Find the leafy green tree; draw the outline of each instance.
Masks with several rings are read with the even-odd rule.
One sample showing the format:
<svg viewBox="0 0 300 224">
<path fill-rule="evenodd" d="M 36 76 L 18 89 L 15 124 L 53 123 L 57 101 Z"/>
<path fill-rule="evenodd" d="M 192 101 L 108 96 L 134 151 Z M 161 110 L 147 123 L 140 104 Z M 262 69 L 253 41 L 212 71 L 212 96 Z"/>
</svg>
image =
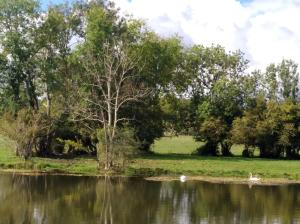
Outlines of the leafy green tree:
<svg viewBox="0 0 300 224">
<path fill-rule="evenodd" d="M 163 112 L 159 104 L 159 98 L 156 96 L 150 96 L 146 99 L 142 99 L 137 102 L 133 102 L 127 105 L 122 111 L 125 116 L 129 118 L 128 122 L 130 127 L 134 128 L 136 137 L 140 143 L 139 147 L 143 152 L 147 152 L 150 150 L 150 146 L 154 143 L 154 140 L 161 137 L 164 133 L 165 127 L 163 123 Z"/>
<path fill-rule="evenodd" d="M 244 144 L 245 146 L 244 156 L 252 155 L 252 151 L 255 147 L 259 148 L 261 157 L 266 157 L 277 158 L 281 157 L 292 158 L 298 158 L 299 150 L 299 103 L 295 104 L 291 99 L 284 102 L 271 101 L 267 102 L 262 96 L 256 100 L 256 106 L 248 110 L 244 113 L 243 117 L 235 119 L 231 133 L 233 143 Z"/>
<path fill-rule="evenodd" d="M 36 59 L 36 63 L 38 66 L 38 71 L 39 91 L 45 100 L 46 102 L 46 109 L 48 116 L 50 116 L 52 99 L 57 100 L 55 98 L 59 95 L 65 96 L 65 91 L 67 80 L 70 76 L 68 59 L 71 53 L 71 47 L 70 45 L 72 38 L 79 38 L 81 21 L 80 17 L 76 15 L 75 10 L 66 6 L 58 6 L 60 7 L 49 8 L 43 22 L 37 31 L 36 44 L 39 45 L 39 51 Z"/>
<path fill-rule="evenodd" d="M 231 155 L 230 150 L 231 146 L 229 132 L 231 128 L 233 120 L 237 117 L 242 115 L 244 105 L 243 92 L 243 85 L 240 85 L 241 83 L 235 80 L 230 80 L 223 78 L 216 82 L 209 96 L 199 105 L 197 113 L 200 126 L 204 125 L 206 120 L 211 117 L 215 117 L 221 119 L 226 127 L 226 134 L 222 135 L 222 138 L 216 136 L 215 141 L 218 139 L 217 145 L 220 144 L 222 149 L 222 154 L 225 156 Z M 205 134 L 205 132 L 203 133 L 200 132 L 201 135 Z"/>
<path fill-rule="evenodd" d="M 92 1 L 87 9 L 85 13 L 85 18 L 87 22 L 85 32 L 86 43 L 85 47 L 90 50 L 94 50 L 94 53 L 99 53 L 101 50 L 105 42 L 113 42 L 117 37 L 119 38 L 126 33 L 127 29 L 127 24 L 123 17 L 118 16 L 117 11 L 114 7 L 107 7 L 100 1 Z"/>
<path fill-rule="evenodd" d="M 185 57 L 186 57 L 184 66 L 186 74 L 188 77 L 189 83 L 191 90 L 192 96 L 202 96 L 209 95 L 210 90 L 213 88 L 217 81 L 223 78 L 229 78 L 233 79 L 238 77 L 244 72 L 247 67 L 248 62 L 240 51 L 227 53 L 224 48 L 218 45 L 216 46 L 206 47 L 199 45 L 197 45 L 187 50 Z"/>
<path fill-rule="evenodd" d="M 253 156 L 253 152 L 256 145 L 256 117 L 249 113 L 250 114 L 245 114 L 242 118 L 238 118 L 234 120 L 233 125 L 233 127 L 231 131 L 231 138 L 234 143 L 240 144 L 244 144 L 244 149 L 242 155 L 246 157 L 250 157 Z"/>
<path fill-rule="evenodd" d="M 160 104 L 160 100 L 161 96 L 177 90 L 181 88 L 179 79 L 180 75 L 179 69 L 178 69 L 182 55 L 182 48 L 180 40 L 176 37 L 168 38 L 165 39 L 158 36 L 145 28 L 146 32 L 138 33 L 143 30 L 139 21 L 130 21 L 128 27 L 130 40 L 138 41 L 131 44 L 132 48 L 132 54 L 139 58 L 142 62 L 139 72 L 139 76 L 134 81 L 139 85 L 143 85 L 149 89 L 149 94 L 138 102 L 134 102 L 128 105 L 123 111 L 130 118 L 129 122 L 136 131 L 136 136 L 142 144 L 140 146 L 143 151 L 148 151 L 155 139 L 161 137 L 164 132 L 164 114 Z"/>
<path fill-rule="evenodd" d="M 173 135 L 183 134 L 187 135 L 192 133 L 189 132 L 191 131 L 192 123 L 190 119 L 190 100 L 182 97 L 181 98 L 174 95 L 169 94 L 160 98 L 160 104 L 164 114 L 163 116 L 164 118 L 164 123 L 165 131 Z"/>
<path fill-rule="evenodd" d="M 297 70 L 298 65 L 294 62 L 291 60 L 283 60 L 277 67 L 280 79 L 281 79 L 281 87 L 280 91 L 284 99 L 289 99 L 296 100 L 298 96 L 299 88 L 298 89 L 299 81 L 299 74 Z"/>
<path fill-rule="evenodd" d="M 244 96 L 241 85 L 241 76 L 244 72 L 247 66 L 248 61 L 243 58 L 243 54 L 240 51 L 227 53 L 224 48 L 217 46 L 205 47 L 198 45 L 187 50 L 183 64 L 185 75 L 187 78 L 187 89 L 191 96 L 191 117 L 194 122 L 193 126 L 195 130 L 199 130 L 198 127 L 203 125 L 206 120 L 215 117 L 221 119 L 227 125 L 227 129 L 230 129 L 233 119 L 237 116 L 241 115 L 244 102 L 242 97 Z M 221 144 L 224 155 L 230 155 L 230 145 L 229 137 L 224 136 L 217 144 Z"/>
<path fill-rule="evenodd" d="M 198 153 L 201 155 L 210 155 L 215 156 L 219 154 L 218 149 L 218 145 L 224 138 L 225 137 L 228 130 L 227 129 L 225 122 L 219 118 L 213 117 L 209 117 L 209 118 L 205 120 L 201 126 L 199 132 L 199 136 L 196 138 L 199 140 L 204 141 L 206 142 L 204 146 L 203 146 L 198 149 Z"/>
<path fill-rule="evenodd" d="M 296 100 L 298 96 L 299 92 L 299 87 L 298 89 L 299 81 L 299 74 L 297 70 L 298 66 L 294 61 L 290 60 L 282 60 L 282 62 L 276 65 L 275 64 L 271 64 L 267 67 L 264 75 L 264 79 L 266 90 L 266 96 L 271 100 L 275 100 L 280 101 L 288 99 Z"/>
<path fill-rule="evenodd" d="M 35 62 L 34 58 L 37 52 L 37 47 L 34 41 L 37 27 L 39 22 L 38 19 L 38 3 L 34 0 L 14 0 L 12 1 L 4 0 L 0 2 L 0 27 L 1 31 L 0 36 L 3 57 L 7 59 L 5 68 L 6 70 L 1 73 L 5 83 L 3 92 L 4 92 L 8 95 L 4 97 L 9 101 L 4 104 L 12 104 L 15 111 L 20 107 L 27 105 L 37 111 L 39 107 L 38 98 L 34 81 L 36 74 Z"/>
<path fill-rule="evenodd" d="M 277 78 L 277 69 L 275 65 L 276 64 L 270 64 L 266 69 L 265 75 L 265 79 L 267 91 L 267 95 L 268 99 L 272 100 L 276 100 L 278 97 L 278 92 L 279 84 Z"/>
<path fill-rule="evenodd" d="M 284 156 L 288 158 L 298 158 L 299 156 L 300 143 L 299 139 L 300 135 L 299 128 L 300 123 L 299 117 L 300 113 L 299 102 L 295 104 L 292 100 L 288 100 L 286 101 L 280 105 L 282 112 L 282 121 L 283 125 L 282 125 L 278 141 L 277 143 L 279 146 L 284 152 Z"/>
</svg>

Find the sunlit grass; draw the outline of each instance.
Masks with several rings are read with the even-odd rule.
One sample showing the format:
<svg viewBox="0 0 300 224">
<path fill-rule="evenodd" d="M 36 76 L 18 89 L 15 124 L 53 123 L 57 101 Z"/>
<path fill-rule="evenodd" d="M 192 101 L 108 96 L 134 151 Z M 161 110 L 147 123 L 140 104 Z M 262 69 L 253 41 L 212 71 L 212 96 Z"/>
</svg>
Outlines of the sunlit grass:
<svg viewBox="0 0 300 224">
<path fill-rule="evenodd" d="M 65 159 L 61 159 L 41 158 L 35 157 L 27 161 L 15 155 L 14 143 L 0 135 L 0 168 L 5 169 L 12 169 L 27 170 L 41 172 L 50 172 L 63 173 L 86 174 L 95 174 L 99 173 L 97 167 L 97 163 L 95 158 L 87 158 Z"/>
<path fill-rule="evenodd" d="M 176 136 L 172 137 L 163 137 L 157 140 L 156 140 L 151 149 L 154 153 L 159 154 L 187 154 L 189 155 L 196 151 L 197 147 L 198 148 L 205 143 L 201 142 L 198 142 L 191 136 Z M 242 145 L 233 145 L 231 149 L 231 153 L 232 152 L 234 156 L 240 156 L 242 155 L 243 147 Z M 256 150 L 254 154 L 258 157 L 258 150 Z"/>
<path fill-rule="evenodd" d="M 152 147 L 152 151 L 158 154 L 190 154 L 203 144 L 202 142 L 196 142 L 192 136 L 180 136 L 176 137 L 163 137 L 158 140 L 157 139 Z"/>
<path fill-rule="evenodd" d="M 241 177 L 246 178 L 250 172 L 257 174 L 264 178 L 285 178 L 293 180 L 300 180 L 300 162 L 295 160 L 276 160 L 256 158 L 244 158 L 240 156 L 242 151 L 243 146 L 234 146 L 232 152 L 236 155 L 233 157 L 202 157 L 190 154 L 202 143 L 195 142 L 191 136 L 180 136 L 180 137 L 164 138 L 156 142 L 153 148 L 154 154 L 140 156 L 134 159 L 127 170 L 126 175 L 133 175 L 145 176 L 154 175 L 175 175 L 182 174 L 200 176 L 229 177 Z M 97 169 L 97 160 L 93 157 L 78 157 L 74 159 L 61 159 L 39 158 L 35 157 L 26 162 L 22 159 L 16 156 L 13 149 L 13 143 L 6 139 L 0 136 L 0 168 L 34 172 L 64 173 L 90 175 L 101 174 L 102 171 Z"/>
<path fill-rule="evenodd" d="M 132 168 L 137 170 L 142 169 L 149 169 L 153 170 L 157 169 L 161 169 L 159 172 L 170 174 L 204 175 L 205 176 L 247 177 L 250 172 L 261 175 L 263 177 L 275 177 L 295 179 L 300 179 L 300 165 L 299 161 L 275 160 L 255 158 L 231 157 L 201 157 L 193 155 L 168 155 L 166 154 L 162 155 L 156 154 L 158 155 L 145 156 L 136 160 L 136 162 L 132 164 Z"/>
<path fill-rule="evenodd" d="M 6 138 L 5 138 L 2 136 L 0 136 L 0 164 L 3 164 L 8 165 L 22 162 L 22 159 L 16 156 L 15 154 L 14 147 L 14 143 Z"/>
<path fill-rule="evenodd" d="M 280 160 L 276 160 L 256 158 L 247 158 L 241 157 L 243 149 L 243 145 L 233 145 L 231 151 L 235 157 L 202 157 L 195 155 L 190 155 L 203 143 L 194 141 L 193 136 L 180 136 L 178 137 L 164 137 L 157 141 L 156 141 L 151 150 L 156 154 L 141 157 L 136 160 L 131 167 L 135 173 L 143 175 L 143 172 L 149 172 L 154 175 L 161 173 L 166 174 L 188 174 L 193 175 L 216 176 L 220 177 L 224 176 L 229 177 L 247 177 L 250 172 L 266 177 L 276 177 L 294 179 L 300 179 L 300 161 Z M 259 154 L 257 149 L 254 154 L 257 158 Z"/>
</svg>

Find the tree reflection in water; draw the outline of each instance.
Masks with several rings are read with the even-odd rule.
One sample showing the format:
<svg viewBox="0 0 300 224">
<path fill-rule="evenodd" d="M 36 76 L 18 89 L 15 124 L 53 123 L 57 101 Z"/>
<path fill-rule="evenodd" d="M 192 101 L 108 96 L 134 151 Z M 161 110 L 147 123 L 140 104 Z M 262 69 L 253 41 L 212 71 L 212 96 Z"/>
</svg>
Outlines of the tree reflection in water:
<svg viewBox="0 0 300 224">
<path fill-rule="evenodd" d="M 0 175 L 0 223 L 65 223 L 98 223 L 117 224 L 121 223 L 138 224 L 162 223 L 160 224 L 178 223 L 287 223 L 300 222 L 300 186 L 296 185 L 274 186 L 262 186 L 254 185 L 250 190 L 247 185 L 215 184 L 192 181 L 183 183 L 179 182 L 154 182 L 134 179 L 118 178 L 108 178 L 57 176 L 33 176 L 11 175 Z"/>
<path fill-rule="evenodd" d="M 254 185 L 250 190 L 248 185 L 228 184 L 221 184 L 203 183 L 194 181 L 185 184 L 184 188 L 180 182 L 162 183 L 161 190 L 160 203 L 165 204 L 164 208 L 160 208 L 160 214 L 157 216 L 167 218 L 159 223 L 289 223 L 298 221 L 300 224 L 300 186 L 296 185 L 274 186 L 264 186 Z M 164 215 L 166 212 L 173 215 Z"/>
</svg>

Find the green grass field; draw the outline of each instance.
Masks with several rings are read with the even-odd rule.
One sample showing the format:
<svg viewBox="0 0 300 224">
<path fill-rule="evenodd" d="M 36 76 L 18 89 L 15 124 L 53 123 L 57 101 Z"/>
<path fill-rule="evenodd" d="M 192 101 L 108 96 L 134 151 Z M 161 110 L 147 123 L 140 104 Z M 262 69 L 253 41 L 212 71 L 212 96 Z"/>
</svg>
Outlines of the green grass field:
<svg viewBox="0 0 300 224">
<path fill-rule="evenodd" d="M 195 141 L 192 136 L 181 136 L 177 137 L 163 137 L 160 139 L 155 141 L 154 145 L 153 145 L 151 150 L 156 153 L 159 154 L 190 154 L 203 144 L 203 143 Z"/>
<path fill-rule="evenodd" d="M 140 156 L 134 159 L 124 174 L 132 176 L 155 176 L 159 175 L 170 176 L 181 174 L 196 176 L 231 177 L 246 178 L 250 172 L 257 174 L 264 178 L 283 178 L 287 180 L 300 180 L 300 161 L 277 160 L 254 158 L 244 158 L 240 156 L 242 150 L 242 146 L 234 146 L 233 151 L 235 157 L 202 157 L 190 154 L 202 143 L 195 142 L 191 136 L 179 136 L 181 137 L 163 138 L 155 142 L 152 150 L 154 154 Z M 22 159 L 15 156 L 12 148 L 14 144 L 6 139 L 0 137 L 0 169 L 16 170 L 30 172 L 41 172 L 67 173 L 89 175 L 96 175 L 102 173 L 97 168 L 97 163 L 95 158 L 82 157 L 74 159 L 56 159 L 34 158 L 26 162 Z"/>
<path fill-rule="evenodd" d="M 154 145 L 153 145 L 151 150 L 155 153 L 158 154 L 185 154 L 189 155 L 193 153 L 197 148 L 204 144 L 203 142 L 196 142 L 192 136 L 179 136 L 177 137 L 163 137 L 160 139 L 155 141 Z M 233 145 L 231 149 L 231 152 L 236 156 L 241 156 L 242 154 L 243 146 L 241 145 Z M 254 155 L 258 156 L 258 151 L 256 151 Z"/>
<path fill-rule="evenodd" d="M 16 156 L 13 149 L 14 147 L 13 143 L 7 139 L 0 136 L 0 169 L 25 170 L 23 171 L 49 172 L 66 173 L 95 175 L 99 173 L 97 169 L 97 163 L 95 158 L 78 158 L 67 160 L 69 159 L 61 159 L 39 158 L 35 157 L 27 161 L 21 158 Z"/>
<path fill-rule="evenodd" d="M 14 148 L 13 142 L 12 142 L 5 138 L 0 136 L 0 164 L 9 166 L 15 164 L 24 162 L 23 161 L 23 160 L 15 155 L 13 151 L 13 146 Z"/>
<path fill-rule="evenodd" d="M 250 172 L 254 173 L 266 178 L 286 178 L 296 180 L 300 179 L 300 161 L 273 160 L 256 158 L 251 159 L 240 157 L 201 157 L 193 155 L 192 156 L 171 154 L 172 155 L 157 155 L 147 156 L 137 159 L 132 166 L 135 170 L 139 170 L 143 173 L 152 170 L 154 175 L 156 171 L 163 174 L 175 174 L 198 175 L 203 176 L 226 177 L 239 177 L 246 178 Z"/>
</svg>

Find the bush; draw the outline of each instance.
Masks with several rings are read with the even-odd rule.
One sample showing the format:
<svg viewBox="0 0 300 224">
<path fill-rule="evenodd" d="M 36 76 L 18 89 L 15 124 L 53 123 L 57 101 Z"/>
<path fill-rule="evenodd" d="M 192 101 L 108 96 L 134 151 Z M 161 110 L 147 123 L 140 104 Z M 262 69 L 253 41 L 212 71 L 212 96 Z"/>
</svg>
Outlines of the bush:
<svg viewBox="0 0 300 224">
<path fill-rule="evenodd" d="M 119 168 L 123 169 L 134 156 L 138 153 L 139 143 L 135 138 L 133 129 L 126 127 L 121 128 L 117 129 L 115 137 L 113 141 L 112 150 L 111 152 L 106 152 L 106 146 L 104 134 L 105 134 L 103 129 L 99 129 L 97 132 L 97 137 L 98 141 L 97 146 L 97 154 L 98 160 L 100 164 L 105 163 L 106 158 L 109 157 L 110 161 L 114 162 L 113 163 L 114 169 Z"/>
<path fill-rule="evenodd" d="M 74 140 L 57 138 L 57 141 L 62 144 L 63 144 L 63 151 L 61 151 L 65 154 L 73 154 L 83 152 L 87 152 L 89 151 L 87 147 L 84 146 L 80 140 Z"/>
<path fill-rule="evenodd" d="M 26 159 L 30 158 L 35 150 L 36 152 L 37 148 L 38 140 L 46 135 L 48 130 L 51 125 L 50 122 L 44 114 L 40 114 L 30 110 L 21 110 L 15 115 L 8 113 L 4 114 L 0 120 L 0 134 L 4 135 L 14 141 L 15 143 L 16 154 L 25 158 Z"/>
<path fill-rule="evenodd" d="M 218 149 L 218 145 L 223 142 L 225 143 L 227 128 L 225 123 L 222 119 L 214 117 L 210 117 L 202 123 L 199 129 L 198 135 L 196 138 L 197 140 L 204 141 L 207 143 L 201 147 L 197 150 L 199 155 L 208 155 L 215 156 L 219 154 Z M 227 156 L 229 153 L 230 147 L 229 147 Z"/>
</svg>

